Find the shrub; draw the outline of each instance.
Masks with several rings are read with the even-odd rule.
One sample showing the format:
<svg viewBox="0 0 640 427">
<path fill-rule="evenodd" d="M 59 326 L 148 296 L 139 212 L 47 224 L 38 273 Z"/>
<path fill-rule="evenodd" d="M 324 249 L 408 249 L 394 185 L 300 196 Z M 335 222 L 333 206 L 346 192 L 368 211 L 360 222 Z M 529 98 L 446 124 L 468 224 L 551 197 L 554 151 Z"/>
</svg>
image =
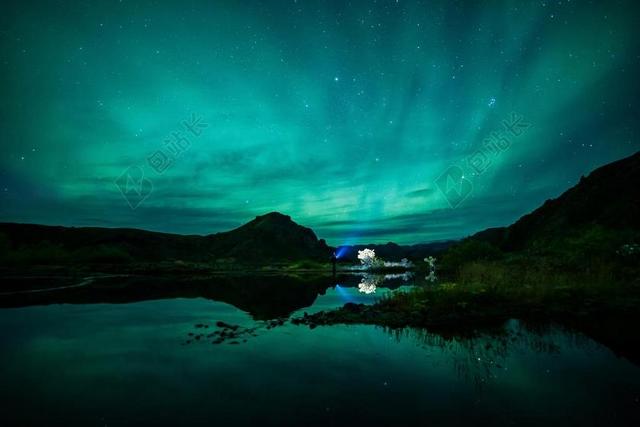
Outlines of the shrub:
<svg viewBox="0 0 640 427">
<path fill-rule="evenodd" d="M 441 269 L 450 272 L 454 272 L 459 270 L 465 263 L 481 260 L 495 260 L 503 257 L 502 252 L 496 247 L 490 243 L 473 239 L 466 239 L 461 242 L 451 247 L 443 254 L 441 264 Z"/>
</svg>

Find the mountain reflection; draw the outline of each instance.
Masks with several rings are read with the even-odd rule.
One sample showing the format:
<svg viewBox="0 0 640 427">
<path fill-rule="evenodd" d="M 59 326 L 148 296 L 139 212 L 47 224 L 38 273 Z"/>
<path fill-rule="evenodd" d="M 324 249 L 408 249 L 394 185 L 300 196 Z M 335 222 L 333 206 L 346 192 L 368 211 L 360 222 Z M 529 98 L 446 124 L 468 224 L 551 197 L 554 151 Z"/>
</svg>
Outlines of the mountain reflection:
<svg viewBox="0 0 640 427">
<path fill-rule="evenodd" d="M 409 275 L 340 274 L 335 277 L 331 275 L 266 275 L 227 275 L 200 277 L 104 277 L 78 280 L 78 283 L 62 286 L 43 292 L 25 291 L 0 295 L 0 308 L 21 307 L 37 305 L 62 304 L 132 303 L 153 300 L 181 298 L 201 298 L 229 304 L 248 314 L 256 321 L 267 321 L 266 326 L 279 326 L 296 311 L 330 310 L 341 306 L 346 302 L 372 303 L 391 290 L 416 284 L 416 279 Z M 478 327 L 473 331 L 439 331 L 409 328 L 385 330 L 398 340 L 411 339 L 427 348 L 440 348 L 449 355 L 448 361 L 460 375 L 481 386 L 503 374 L 509 369 L 505 361 L 513 352 L 522 351 L 551 354 L 562 348 L 581 346 L 593 343 L 587 336 L 606 346 L 619 355 L 640 366 L 640 349 L 636 344 L 635 329 L 606 319 L 600 321 L 571 325 L 571 329 L 561 329 L 557 326 L 513 321 L 500 325 Z M 377 293 L 362 293 L 363 283 L 370 288 L 374 287 Z M 26 283 L 21 287 L 16 283 L 15 289 L 33 289 L 33 283 Z"/>
<path fill-rule="evenodd" d="M 369 274 L 364 278 L 360 275 L 351 274 L 334 276 L 330 275 L 243 275 L 239 274 L 202 277 L 102 277 L 85 280 L 86 286 L 71 285 L 40 292 L 26 291 L 0 295 L 0 307 L 18 307 L 36 305 L 61 304 L 128 303 L 152 300 L 178 298 L 203 298 L 229 304 L 248 313 L 256 320 L 266 320 L 287 317 L 297 310 L 312 306 L 319 295 L 324 295 L 328 289 L 340 283 L 342 287 L 358 287 L 360 283 L 364 282 L 392 289 L 409 284 L 410 275 L 399 274 L 386 276 Z M 26 283 L 24 289 L 31 288 Z"/>
</svg>

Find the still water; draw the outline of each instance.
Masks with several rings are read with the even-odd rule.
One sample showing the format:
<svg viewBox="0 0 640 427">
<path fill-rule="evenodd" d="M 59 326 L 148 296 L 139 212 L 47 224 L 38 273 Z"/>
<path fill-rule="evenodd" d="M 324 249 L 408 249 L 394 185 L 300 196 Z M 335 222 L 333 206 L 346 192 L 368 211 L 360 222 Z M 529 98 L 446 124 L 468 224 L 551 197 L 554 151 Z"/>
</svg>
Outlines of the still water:
<svg viewBox="0 0 640 427">
<path fill-rule="evenodd" d="M 159 299 L 117 298 L 117 303 L 102 295 L 98 301 L 83 300 L 86 296 L 59 296 L 33 305 L 0 309 L 0 394 L 2 426 L 57 425 L 64 426 L 217 425 L 221 426 L 310 425 L 504 425 L 640 425 L 640 368 L 585 336 L 552 326 L 534 330 L 514 320 L 494 330 L 469 338 L 445 337 L 418 330 L 388 331 L 376 326 L 322 326 L 312 329 L 287 323 L 271 328 L 270 316 L 259 303 L 242 304 L 225 293 L 224 302 L 189 292 L 186 298 L 170 293 Z M 366 295 L 353 282 L 321 289 L 310 301 L 306 296 L 293 306 L 290 298 L 275 291 L 269 305 L 285 304 L 293 316 L 342 305 L 347 301 L 370 303 L 389 290 L 379 281 L 376 291 Z M 211 338 L 218 320 L 252 330 L 231 343 L 213 344 Z"/>
</svg>

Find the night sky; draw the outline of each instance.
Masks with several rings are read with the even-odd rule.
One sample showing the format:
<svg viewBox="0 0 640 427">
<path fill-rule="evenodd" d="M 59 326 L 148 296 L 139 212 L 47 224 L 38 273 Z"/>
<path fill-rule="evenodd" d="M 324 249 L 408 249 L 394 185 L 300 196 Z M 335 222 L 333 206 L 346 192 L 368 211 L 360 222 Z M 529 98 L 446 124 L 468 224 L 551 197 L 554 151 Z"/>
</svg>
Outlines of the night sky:
<svg viewBox="0 0 640 427">
<path fill-rule="evenodd" d="M 490 226 L 507 225 L 552 197 L 556 197 L 594 168 L 639 151 L 640 6 L 633 1 L 374 1 L 62 1 L 41 2 L 15 1 L 4 4 L 0 20 L 0 221 L 86 226 L 131 227 L 170 232 L 206 234 L 230 229 L 268 211 L 283 211 L 333 244 L 395 241 L 413 243 L 461 237 Z"/>
</svg>

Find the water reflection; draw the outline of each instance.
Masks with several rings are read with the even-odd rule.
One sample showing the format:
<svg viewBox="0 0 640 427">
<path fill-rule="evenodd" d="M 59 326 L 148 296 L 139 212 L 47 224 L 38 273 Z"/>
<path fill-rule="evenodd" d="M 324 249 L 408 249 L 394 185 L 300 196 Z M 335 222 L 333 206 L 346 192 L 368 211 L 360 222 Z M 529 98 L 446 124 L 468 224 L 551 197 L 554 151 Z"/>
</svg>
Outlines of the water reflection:
<svg viewBox="0 0 640 427">
<path fill-rule="evenodd" d="M 384 278 L 381 276 L 377 276 L 365 274 L 362 278 L 360 283 L 358 284 L 358 288 L 359 292 L 366 294 L 371 294 L 376 292 L 377 286 L 383 282 Z"/>
<path fill-rule="evenodd" d="M 327 292 L 339 292 L 344 297 L 350 295 L 349 288 L 359 289 L 364 295 L 373 294 L 381 287 L 385 290 L 396 289 L 401 286 L 411 285 L 412 273 L 381 275 L 370 274 L 318 275 L 225 275 L 205 277 L 110 277 L 93 278 L 86 286 L 59 288 L 44 292 L 19 293 L 8 295 L 0 295 L 0 307 L 21 307 L 35 305 L 64 304 L 127 303 L 151 300 L 178 298 L 203 298 L 232 305 L 249 314 L 256 320 L 266 320 L 287 317 L 297 310 L 314 306 L 318 297 L 324 296 Z M 343 298 L 329 307 L 324 304 L 324 309 L 336 308 L 349 301 Z M 357 301 L 361 303 L 374 303 L 374 299 Z M 337 287 L 339 282 L 341 289 Z"/>
<path fill-rule="evenodd" d="M 388 278 L 370 295 L 358 291 L 363 276 L 339 277 L 341 285 L 333 287 L 331 277 L 272 277 L 138 279 L 110 283 L 96 282 L 91 290 L 73 289 L 71 293 L 54 292 L 49 299 L 26 300 L 32 305 L 59 302 L 74 303 L 0 311 L 4 333 L 0 345 L 0 375 L 7 386 L 0 388 L 0 397 L 12 419 L 2 425 L 95 425 L 99 415 L 101 425 L 135 424 L 137 420 L 161 418 L 165 425 L 221 424 L 226 425 L 417 425 L 528 425 L 533 424 L 586 425 L 638 425 L 639 369 L 584 335 L 546 324 L 529 324 L 517 321 L 465 331 L 390 330 L 370 325 L 297 326 L 286 320 L 288 316 L 344 304 L 344 299 L 373 302 L 384 293 L 415 283 L 412 279 Z M 134 304 L 87 304 L 95 302 L 127 302 L 142 301 Z"/>
<path fill-rule="evenodd" d="M 62 304 L 127 303 L 154 300 L 180 298 L 203 298 L 232 305 L 250 314 L 256 320 L 274 319 L 287 316 L 299 308 L 312 305 L 318 295 L 324 294 L 326 290 L 332 283 L 331 276 L 315 276 L 311 277 L 263 275 L 263 276 L 238 275 L 234 276 L 219 276 L 198 278 L 168 277 L 151 278 L 147 277 L 111 277 L 96 279 L 89 286 L 44 292 L 7 295 L 0 297 L 0 307 L 19 307 L 35 305 Z"/>
<path fill-rule="evenodd" d="M 550 355 L 573 349 L 578 349 L 583 352 L 594 351 L 600 346 L 584 335 L 553 324 L 542 324 L 528 323 L 513 319 L 501 325 L 471 331 L 443 332 L 436 333 L 423 329 L 412 328 L 394 329 L 383 328 L 383 330 L 394 338 L 396 342 L 412 341 L 429 352 L 436 350 L 446 356 L 438 361 L 438 364 L 445 360 L 455 372 L 459 378 L 480 388 L 507 374 L 509 370 L 509 358 L 515 354 L 543 354 Z"/>
<path fill-rule="evenodd" d="M 312 276 L 252 275 L 193 277 L 114 277 L 97 279 L 86 286 L 42 292 L 0 296 L 0 308 L 58 304 L 91 304 L 102 303 L 119 304 L 155 300 L 186 299 L 202 299 L 228 304 L 249 315 L 253 321 L 267 322 L 259 328 L 263 331 L 280 326 L 288 317 L 338 308 L 349 302 L 365 304 L 373 304 L 386 293 L 401 289 L 407 289 L 418 284 L 411 273 L 380 275 L 369 274 L 321 275 Z M 388 331 L 397 338 L 412 334 L 423 342 L 442 346 L 458 356 L 452 358 L 461 366 L 475 366 L 469 371 L 471 376 L 486 380 L 492 376 L 485 372 L 478 376 L 478 366 L 495 369 L 500 363 L 500 355 L 510 348 L 520 348 L 514 343 L 520 343 L 525 334 L 532 349 L 550 352 L 557 350 L 557 344 L 548 338 L 556 335 L 546 330 L 536 330 L 540 325 L 526 325 L 526 330 L 512 325 L 506 328 L 490 330 L 485 329 L 482 334 L 471 337 L 444 333 L 435 334 L 424 331 Z M 624 322 L 613 319 L 602 318 L 595 322 L 585 318 L 585 323 L 572 326 L 597 340 L 636 364 L 640 364 L 640 349 L 635 328 Z M 212 305 L 210 316 L 205 320 L 217 322 L 215 305 Z M 463 348 L 470 359 L 459 356 Z M 572 335 L 564 334 L 563 343 Z"/>
<path fill-rule="evenodd" d="M 257 321 L 227 304 L 182 298 L 127 304 L 64 305 L 0 311 L 0 320 L 5 332 L 0 343 L 0 371 L 5 387 L 0 388 L 0 397 L 7 408 L 2 425 L 140 425 L 140 421 L 160 419 L 159 425 L 372 425 L 404 426 L 409 425 L 638 425 L 637 393 L 640 389 L 639 370 L 588 339 L 573 336 L 553 326 L 536 328 L 513 321 L 501 328 L 462 335 L 410 330 L 388 332 L 370 325 L 340 325 L 311 329 L 285 323 L 267 331 L 266 322 Z"/>
<path fill-rule="evenodd" d="M 389 274 L 375 274 L 365 273 L 362 277 L 358 287 L 359 292 L 366 294 L 371 294 L 376 292 L 377 287 L 381 286 L 383 283 L 387 282 L 391 284 L 394 281 L 400 280 L 406 283 L 413 278 L 413 273 L 408 271 L 403 273 Z"/>
</svg>

